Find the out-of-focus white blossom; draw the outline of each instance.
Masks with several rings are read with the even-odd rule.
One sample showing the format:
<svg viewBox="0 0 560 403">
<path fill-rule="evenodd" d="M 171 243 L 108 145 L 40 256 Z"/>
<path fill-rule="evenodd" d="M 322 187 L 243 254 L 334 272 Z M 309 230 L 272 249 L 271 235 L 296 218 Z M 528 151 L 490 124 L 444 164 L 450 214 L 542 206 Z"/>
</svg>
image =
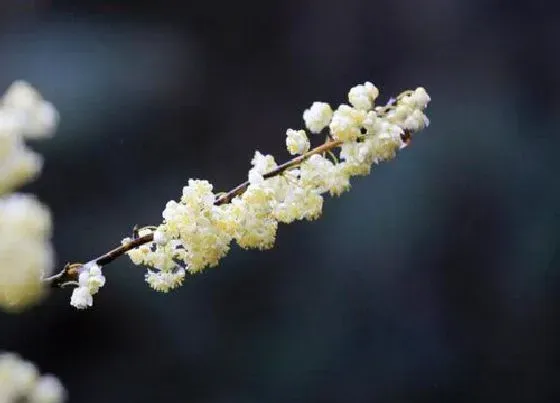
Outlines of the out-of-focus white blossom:
<svg viewBox="0 0 560 403">
<path fill-rule="evenodd" d="M 16 403 L 20 402 L 39 403 L 63 403 L 66 399 L 66 393 L 62 385 L 58 379 L 51 375 L 45 375 L 41 376 L 37 368 L 30 362 L 22 360 L 18 355 L 11 353 L 0 353 L 0 402 L 5 403 Z"/>
<path fill-rule="evenodd" d="M 32 139 L 48 137 L 53 134 L 58 122 L 58 114 L 53 105 L 43 99 L 35 89 L 25 82 L 18 81 L 11 86 L 0 100 L 0 194 L 6 193 L 31 180 L 40 172 L 42 165 L 42 160 L 40 156 L 29 149 L 25 144 L 24 139 Z"/>
<path fill-rule="evenodd" d="M 298 130 L 288 129 L 286 133 L 286 144 L 289 154 L 294 155 L 303 154 L 309 150 L 310 146 L 310 142 L 304 130 Z"/>
<path fill-rule="evenodd" d="M 25 82 L 19 81 L 14 83 L 0 99 L 0 308 L 9 311 L 18 311 L 39 300 L 44 292 L 42 278 L 51 274 L 53 261 L 50 241 L 51 231 L 51 219 L 49 211 L 32 196 L 17 194 L 8 194 L 37 176 L 42 166 L 42 158 L 26 146 L 24 139 L 47 137 L 53 133 L 58 121 L 58 114 L 51 104 L 43 100 L 39 93 Z"/>
<path fill-rule="evenodd" d="M 47 137 L 53 134 L 58 121 L 58 113 L 50 103 L 43 100 L 39 93 L 27 83 L 18 80 L 11 86 L 0 100 L 0 195 L 9 192 L 35 178 L 42 168 L 42 158 L 27 147 L 24 140 Z"/>
<path fill-rule="evenodd" d="M 84 309 L 93 305 L 93 297 L 99 290 L 99 289 L 105 285 L 106 279 L 102 274 L 101 267 L 93 260 L 83 265 L 79 270 L 78 283 L 78 287 L 73 290 L 70 304 L 79 309 Z"/>
<path fill-rule="evenodd" d="M 38 380 L 29 397 L 30 403 L 56 403 L 64 401 L 64 398 L 66 393 L 64 388 L 58 378 L 48 374 L 43 376 Z"/>
<path fill-rule="evenodd" d="M 332 117 L 333 113 L 332 109 L 328 103 L 320 102 L 314 102 L 309 109 L 306 109 L 303 114 L 303 118 L 306 126 L 312 133 L 317 133 L 321 132 L 324 128 L 328 126 Z"/>
<path fill-rule="evenodd" d="M 325 192 L 337 196 L 349 189 L 351 176 L 368 174 L 373 164 L 392 159 L 407 143 L 414 132 L 426 126 L 428 122 L 423 111 L 430 99 L 423 88 L 405 92 L 383 107 L 373 105 L 380 92 L 373 84 L 367 82 L 350 89 L 348 96 L 351 106 L 342 104 L 333 112 L 328 103 L 316 102 L 302 114 L 308 131 L 317 133 L 327 127 L 331 132 L 326 144 L 310 150 L 310 141 L 305 131 L 288 129 L 286 133 L 286 145 L 291 155 L 300 155 L 279 168 L 273 156 L 255 152 L 248 174 L 248 182 L 227 198 L 217 198 L 210 182 L 190 179 L 179 201 L 168 202 L 163 213 L 163 223 L 155 229 L 143 229 L 139 236 L 153 233 L 153 241 L 127 252 L 133 263 L 150 267 L 145 278 L 151 287 L 159 291 L 166 292 L 182 284 L 186 273 L 194 273 L 215 265 L 228 253 L 232 240 L 243 248 L 269 249 L 274 245 L 279 222 L 288 223 L 298 220 L 313 220 L 321 216 Z M 122 244 L 133 241 L 127 237 Z M 221 205 L 223 200 L 230 201 Z"/>
<path fill-rule="evenodd" d="M 43 165 L 42 158 L 27 147 L 21 134 L 6 128 L 2 121 L 8 119 L 0 109 L 0 195 L 13 191 L 16 188 L 28 182 L 37 176 Z"/>
<path fill-rule="evenodd" d="M 51 231 L 51 220 L 49 211 L 31 195 L 14 194 L 0 198 L 0 307 L 9 311 L 18 311 L 40 299 L 44 292 L 42 278 L 51 274 L 53 259 L 53 251 L 50 243 Z"/>
<path fill-rule="evenodd" d="M 9 88 L 1 100 L 2 108 L 5 112 L 13 116 L 19 131 L 25 138 L 41 138 L 50 136 L 53 134 L 59 120 L 58 113 L 52 104 L 44 100 L 36 89 L 24 81 L 16 81 Z"/>
</svg>

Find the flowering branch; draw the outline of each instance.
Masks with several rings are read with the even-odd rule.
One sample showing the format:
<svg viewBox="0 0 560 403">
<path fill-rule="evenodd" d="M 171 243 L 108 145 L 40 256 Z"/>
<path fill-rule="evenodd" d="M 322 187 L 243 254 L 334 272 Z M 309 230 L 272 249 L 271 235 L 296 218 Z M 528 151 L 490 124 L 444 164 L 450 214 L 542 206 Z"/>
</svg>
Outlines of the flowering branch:
<svg viewBox="0 0 560 403">
<path fill-rule="evenodd" d="M 274 245 L 278 223 L 289 223 L 296 220 L 315 220 L 322 214 L 323 194 L 338 195 L 350 189 L 350 177 L 369 174 L 372 165 L 395 158 L 397 152 L 408 144 L 412 135 L 430 123 L 423 112 L 431 98 L 421 86 L 413 91 L 405 91 L 382 106 L 374 106 L 380 91 L 370 82 L 353 87 L 348 94 L 349 105 L 341 104 L 334 112 L 328 103 L 315 102 L 302 113 L 307 131 L 288 129 L 286 133 L 286 148 L 293 158 L 277 166 L 273 156 L 255 152 L 247 180 L 228 192 L 215 194 L 209 181 L 189 179 L 178 202 L 169 200 L 162 214 L 163 222 L 157 226 L 134 229 L 132 238 L 122 239 L 121 245 L 85 263 L 67 263 L 59 273 L 52 275 L 51 219 L 48 208 L 40 203 L 31 195 L 13 193 L 17 188 L 33 179 L 41 171 L 42 159 L 27 147 L 26 140 L 39 139 L 52 135 L 58 121 L 58 111 L 26 82 L 15 82 L 0 100 L 0 240 L 0 309 L 16 312 L 38 301 L 47 287 L 74 287 L 69 303 L 80 310 L 93 305 L 93 297 L 106 282 L 101 268 L 127 253 L 134 264 L 149 267 L 144 279 L 156 291 L 167 292 L 181 285 L 187 272 L 193 274 L 217 265 L 230 249 L 233 240 L 242 248 L 268 249 Z M 57 379 L 49 375 L 41 376 L 33 365 L 12 354 L 0 354 L 0 382 L 0 402 L 33 401 L 60 403 L 65 399 L 65 390 Z M 307 132 L 320 134 L 326 127 L 328 131 L 325 143 L 313 148 Z"/>
<path fill-rule="evenodd" d="M 268 249 L 274 246 L 278 224 L 302 220 L 315 220 L 321 216 L 325 192 L 337 196 L 350 189 L 350 177 L 369 174 L 372 166 L 393 159 L 399 150 L 405 147 L 413 134 L 427 126 L 429 122 L 423 112 L 431 98 L 423 88 L 405 91 L 382 106 L 374 105 L 380 91 L 371 82 L 352 87 L 348 94 L 348 102 L 333 110 L 328 103 L 314 102 L 303 114 L 305 130 L 286 130 L 286 148 L 293 158 L 279 165 L 273 157 L 256 151 L 246 181 L 227 192 L 214 194 L 212 184 L 204 180 L 189 179 L 179 201 L 169 201 L 164 208 L 162 224 L 134 230 L 133 235 L 122 240 L 120 245 L 87 262 L 67 263 L 59 273 L 52 275 L 50 235 L 50 217 L 46 208 L 42 213 L 30 199 L 0 198 L 0 219 L 12 224 L 6 230 L 17 226 L 28 242 L 20 242 L 15 245 L 28 245 L 31 238 L 34 253 L 21 254 L 25 266 L 18 270 L 0 271 L 0 306 L 9 309 L 17 309 L 36 301 L 46 287 L 74 287 L 70 304 L 80 309 L 92 306 L 94 296 L 106 282 L 101 268 L 125 254 L 136 264 L 147 267 L 146 282 L 157 291 L 167 292 L 181 285 L 187 273 L 193 274 L 214 266 L 229 252 L 233 240 L 242 248 Z M 52 106 L 27 85 L 19 84 L 0 100 L 0 122 L 0 138 L 14 150 L 5 166 L 10 169 L 4 181 L 0 180 L 0 195 L 40 171 L 40 161 L 23 147 L 22 137 L 35 138 L 52 133 L 58 115 Z M 327 137 L 323 143 L 311 148 L 311 136 L 326 132 Z M 8 244 L 4 252 L 0 247 L 0 259 L 16 250 Z"/>
<path fill-rule="evenodd" d="M 341 145 L 343 141 L 333 140 L 329 140 L 322 145 L 318 146 L 304 154 L 291 159 L 280 165 L 275 169 L 263 175 L 264 178 L 271 178 L 275 176 L 280 175 L 291 168 L 296 167 L 312 155 L 325 153 Z M 94 259 L 95 263 L 100 266 L 104 266 L 112 262 L 125 254 L 129 251 L 145 244 L 152 242 L 154 239 L 154 233 L 152 232 L 143 236 L 135 238 L 124 244 L 117 247 Z M 52 287 L 62 287 L 67 283 L 77 280 L 82 263 L 67 263 L 60 272 L 43 280 Z M 250 181 L 245 181 L 226 193 L 216 198 L 214 202 L 216 206 L 228 203 L 234 198 L 244 193 L 250 185 Z"/>
<path fill-rule="evenodd" d="M 398 150 L 406 147 L 412 134 L 428 125 L 429 121 L 423 112 L 431 98 L 421 86 L 413 91 L 406 91 L 382 106 L 374 106 L 380 91 L 372 84 L 367 82 L 351 89 L 348 94 L 349 105 L 342 104 L 335 111 L 325 102 L 315 102 L 303 114 L 306 128 L 312 133 L 318 134 L 328 127 L 327 138 L 323 144 L 312 149 L 307 130 L 287 129 L 286 134 L 286 148 L 295 157 L 278 166 L 272 155 L 264 155 L 257 151 L 252 161 L 247 180 L 228 192 L 215 194 L 209 181 L 189 179 L 178 202 L 169 200 L 162 214 L 163 222 L 159 225 L 135 230 L 133 237 L 123 239 L 120 246 L 89 262 L 67 264 L 60 274 L 45 280 L 54 286 L 77 285 L 72 294 L 71 305 L 83 310 L 93 304 L 92 296 L 106 283 L 100 268 L 126 253 L 134 264 L 148 267 L 145 277 L 147 283 L 157 291 L 167 292 L 181 285 L 187 272 L 193 274 L 214 266 L 229 252 L 231 242 L 235 241 L 242 248 L 269 249 L 274 245 L 279 222 L 289 223 L 295 220 L 315 220 L 322 214 L 323 194 L 339 195 L 349 189 L 351 176 L 369 174 L 372 165 L 395 158 Z"/>
</svg>

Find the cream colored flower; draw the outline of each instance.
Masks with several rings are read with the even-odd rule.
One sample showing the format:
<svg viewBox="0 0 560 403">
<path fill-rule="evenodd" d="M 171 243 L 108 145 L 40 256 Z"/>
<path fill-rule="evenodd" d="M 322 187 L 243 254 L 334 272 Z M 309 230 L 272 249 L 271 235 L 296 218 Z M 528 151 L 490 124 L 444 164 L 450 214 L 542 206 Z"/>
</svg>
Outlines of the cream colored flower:
<svg viewBox="0 0 560 403">
<path fill-rule="evenodd" d="M 329 127 L 332 135 L 335 138 L 342 141 L 355 141 L 360 136 L 361 132 L 362 124 L 367 115 L 367 112 L 363 110 L 353 108 L 347 105 L 341 105 L 334 113 Z"/>
<path fill-rule="evenodd" d="M 11 311 L 18 311 L 38 301 L 43 295 L 44 291 L 42 278 L 51 274 L 53 259 L 53 252 L 50 244 L 51 228 L 51 218 L 48 210 L 33 197 L 29 195 L 14 194 L 0 199 L 0 308 Z"/>
<path fill-rule="evenodd" d="M 0 356 L 0 402 L 5 403 L 29 402 L 30 403 L 61 403 L 65 401 L 66 393 L 62 385 L 58 379 L 51 375 L 45 375 L 41 376 L 37 368 L 32 363 L 22 360 L 18 355 L 11 353 L 2 353 Z"/>
<path fill-rule="evenodd" d="M 59 118 L 58 113 L 51 103 L 44 100 L 39 93 L 29 84 L 23 81 L 17 81 L 12 84 L 3 97 L 1 101 L 2 107 L 7 112 L 12 114 L 22 135 L 27 138 L 39 138 L 48 137 L 52 135 L 58 123 Z"/>
<path fill-rule="evenodd" d="M 306 126 L 312 133 L 317 133 L 321 132 L 324 128 L 328 126 L 332 117 L 333 113 L 332 109 L 328 103 L 320 102 L 314 102 L 309 109 L 306 109 L 303 114 L 303 118 Z"/>
<path fill-rule="evenodd" d="M 354 108 L 364 110 L 370 110 L 379 94 L 378 89 L 370 81 L 365 83 L 351 88 L 348 94 L 348 99 L 350 103 Z"/>
<path fill-rule="evenodd" d="M 296 155 L 303 154 L 310 149 L 310 142 L 304 130 L 298 130 L 288 129 L 286 133 L 286 144 L 288 152 L 292 155 Z"/>
<path fill-rule="evenodd" d="M 172 271 L 156 271 L 148 270 L 145 276 L 145 280 L 153 289 L 157 291 L 166 293 L 171 290 L 178 287 L 182 284 L 185 277 L 185 270 L 182 268 L 178 268 Z"/>
<path fill-rule="evenodd" d="M 50 212 L 32 196 L 18 194 L 6 195 L 18 187 L 30 181 L 40 172 L 42 165 L 41 157 L 29 149 L 24 142 L 24 138 L 39 138 L 51 135 L 58 121 L 58 114 L 51 104 L 43 100 L 39 93 L 28 84 L 20 81 L 14 83 L 0 100 L 0 308 L 10 311 L 18 311 L 38 301 L 44 293 L 42 278 L 51 274 L 53 259 L 53 252 L 50 244 L 51 228 Z"/>
</svg>

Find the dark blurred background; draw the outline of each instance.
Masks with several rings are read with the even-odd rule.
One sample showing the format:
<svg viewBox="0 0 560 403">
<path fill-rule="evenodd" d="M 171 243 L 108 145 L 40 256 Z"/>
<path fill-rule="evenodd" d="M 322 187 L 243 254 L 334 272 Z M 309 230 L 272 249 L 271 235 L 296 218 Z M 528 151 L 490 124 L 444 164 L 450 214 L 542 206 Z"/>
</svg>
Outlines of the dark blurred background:
<svg viewBox="0 0 560 403">
<path fill-rule="evenodd" d="M 0 349 L 15 351 L 61 378 L 69 391 L 71 402 L 192 402 L 202 403 L 303 402 L 556 402 L 555 390 L 560 381 L 558 351 L 560 304 L 560 206 L 559 175 L 560 7 L 558 2 L 457 0 L 394 1 L 388 0 L 183 1 L 121 2 L 106 0 L 2 0 L 0 11 L 0 91 L 16 79 L 30 80 L 60 110 L 62 121 L 55 139 L 35 144 L 47 161 L 41 179 L 25 189 L 36 193 L 54 211 L 57 264 L 90 259 L 114 246 L 137 225 L 158 224 L 166 201 L 178 198 L 189 177 L 208 179 L 223 191 L 244 180 L 255 149 L 286 159 L 284 130 L 303 126 L 301 112 L 315 100 L 343 103 L 349 87 L 370 79 L 380 88 L 383 100 L 406 89 L 425 86 L 433 99 L 427 111 L 432 123 L 396 160 L 376 168 L 370 176 L 354 179 L 352 192 L 326 202 L 322 220 L 280 226 L 276 247 L 268 252 L 233 250 L 220 266 L 188 280 L 181 289 L 166 295 L 155 293 L 143 281 L 144 271 L 123 258 L 104 269 L 109 282 L 95 298 L 93 309 L 79 313 L 69 305 L 70 290 L 55 291 L 42 305 L 19 316 L 0 315 Z"/>
</svg>

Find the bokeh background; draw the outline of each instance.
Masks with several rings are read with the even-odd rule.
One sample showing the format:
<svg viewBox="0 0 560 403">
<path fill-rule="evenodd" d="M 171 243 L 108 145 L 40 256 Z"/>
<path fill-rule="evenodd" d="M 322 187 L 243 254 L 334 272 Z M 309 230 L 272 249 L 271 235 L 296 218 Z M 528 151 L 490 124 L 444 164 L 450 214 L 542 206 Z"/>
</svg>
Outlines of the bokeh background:
<svg viewBox="0 0 560 403">
<path fill-rule="evenodd" d="M 276 247 L 268 252 L 233 250 L 218 268 L 189 279 L 181 289 L 163 296 L 145 285 L 142 270 L 123 258 L 104 269 L 108 282 L 89 311 L 79 312 L 69 306 L 69 290 L 55 291 L 42 305 L 18 316 L 0 314 L 0 349 L 14 351 L 62 379 L 73 402 L 273 402 L 553 402 L 560 377 L 558 354 L 560 303 L 560 208 L 559 175 L 560 7 L 556 1 L 379 0 L 186 1 L 2 0 L 0 7 L 0 89 L 17 79 L 29 80 L 60 109 L 62 120 L 56 138 L 35 145 L 47 161 L 40 180 L 27 188 L 51 207 L 55 220 L 54 240 L 58 264 L 89 259 L 111 248 L 131 232 L 133 225 L 157 224 L 166 201 L 178 198 L 189 177 L 209 179 L 222 191 L 244 180 L 254 150 L 275 154 L 280 162 L 288 157 L 284 147 L 284 130 L 303 126 L 301 112 L 315 100 L 342 103 L 350 86 L 370 80 L 377 84 L 384 100 L 406 89 L 424 85 L 432 97 L 428 112 L 432 123 L 396 160 L 376 168 L 369 177 L 354 179 L 352 192 L 326 202 L 322 220 L 280 226 Z"/>
</svg>

